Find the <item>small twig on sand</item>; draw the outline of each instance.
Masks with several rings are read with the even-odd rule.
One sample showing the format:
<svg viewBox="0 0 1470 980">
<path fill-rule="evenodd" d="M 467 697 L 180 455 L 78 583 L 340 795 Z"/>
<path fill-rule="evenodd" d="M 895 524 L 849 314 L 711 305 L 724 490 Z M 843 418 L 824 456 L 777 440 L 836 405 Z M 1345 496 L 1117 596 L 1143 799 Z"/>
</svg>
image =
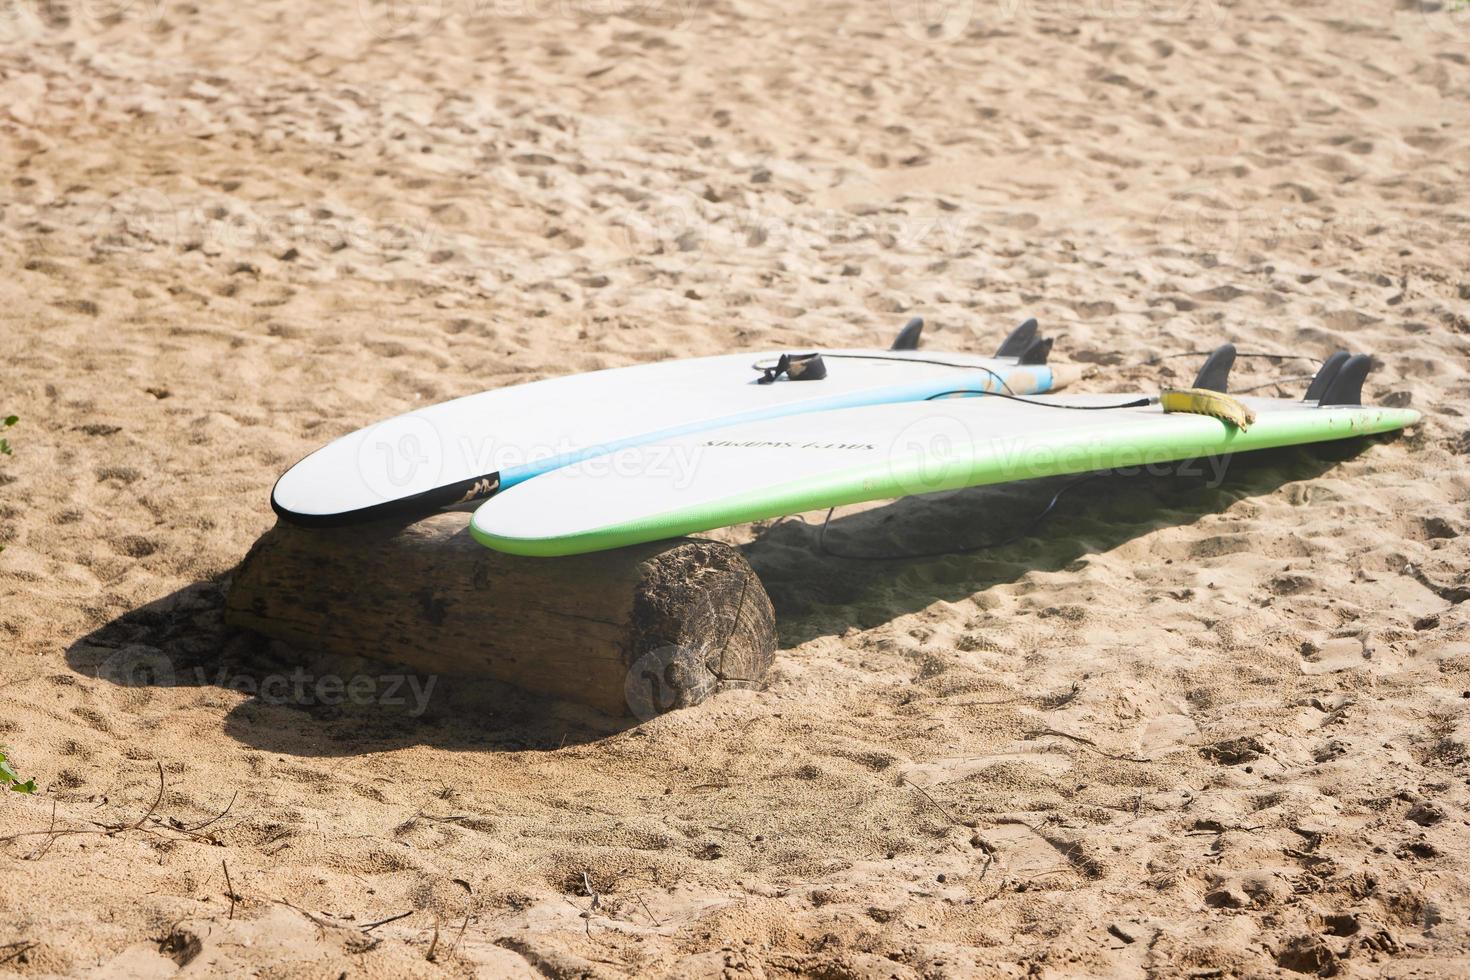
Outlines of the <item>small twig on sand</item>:
<svg viewBox="0 0 1470 980">
<path fill-rule="evenodd" d="M 637 899 L 644 910 L 656 927 L 661 927 L 662 923 L 657 918 L 649 909 L 641 893 L 636 895 Z"/>
<path fill-rule="evenodd" d="M 1063 694 L 1046 696 L 1040 699 L 1046 710 L 1056 710 L 1076 699 L 1082 691 L 1082 684 L 1074 681 L 1070 689 Z"/>
<path fill-rule="evenodd" d="M 451 946 L 447 955 L 452 957 L 460 946 L 471 916 L 471 913 L 467 911 L 462 922 L 460 929 L 457 934 L 454 942 Z"/>
<path fill-rule="evenodd" d="M 238 897 L 234 890 L 226 860 L 222 860 L 222 865 L 227 886 L 227 895 L 230 901 L 230 905 L 228 915 L 228 920 L 233 920 L 237 899 Z"/>
<path fill-rule="evenodd" d="M 135 823 L 128 827 L 116 826 L 113 830 L 136 829 L 142 828 L 146 822 L 155 812 L 162 801 L 165 791 L 165 778 L 163 766 L 161 760 L 155 760 L 158 769 L 159 785 L 158 792 L 153 803 L 148 809 Z"/>
<path fill-rule="evenodd" d="M 588 873 L 585 870 L 581 872 L 585 891 L 592 899 L 591 910 L 596 910 L 600 907 L 601 901 L 601 895 L 592 887 Z"/>
<path fill-rule="evenodd" d="M 950 811 L 937 801 L 934 797 L 921 787 L 911 782 L 906 778 L 902 778 L 901 782 L 916 790 L 948 819 L 952 825 L 962 828 L 966 826 L 953 815 Z"/>
<path fill-rule="evenodd" d="M 584 928 L 587 938 L 591 938 L 590 926 L 593 915 L 601 906 L 601 896 L 592 886 L 588 874 L 585 870 L 581 872 L 584 889 L 592 900 L 588 909 L 584 910 L 568 896 L 563 896 L 566 901 L 579 911 L 580 916 L 584 922 Z"/>
<path fill-rule="evenodd" d="M 991 700 L 955 700 L 946 703 L 955 706 L 973 707 L 986 706 L 999 706 L 1023 702 L 1037 703 L 1045 710 L 1054 711 L 1075 699 L 1081 693 L 1081 685 L 1075 682 L 1066 692 L 1059 694 L 1031 695 L 1018 695 L 1006 698 Z"/>
<path fill-rule="evenodd" d="M 431 962 L 435 962 L 436 952 L 440 936 L 440 919 L 436 913 L 434 921 L 432 941 L 426 954 L 427 961 Z"/>
<path fill-rule="evenodd" d="M 220 814 L 204 822 L 192 827 L 180 827 L 186 833 L 195 833 L 215 823 L 229 813 L 233 806 L 238 796 L 238 790 L 236 790 L 226 807 Z"/>
<path fill-rule="evenodd" d="M 1081 736 L 1075 735 L 1048 727 L 1029 733 L 1033 736 L 1053 736 L 1067 739 L 1088 748 L 1096 754 L 1109 759 L 1144 764 L 1153 763 L 1153 759 L 1142 758 L 1110 753 L 1101 750 L 1094 741 Z"/>
<path fill-rule="evenodd" d="M 36 850 L 27 856 L 26 860 L 37 860 L 51 848 L 57 839 L 54 833 L 56 821 L 57 801 L 53 798 L 53 804 L 45 842 Z"/>
<path fill-rule="evenodd" d="M 590 938 L 590 924 L 592 914 L 600 909 L 601 903 L 601 895 L 593 888 L 588 873 L 584 870 L 582 876 L 585 890 L 592 900 L 591 905 L 584 920 L 588 937 Z"/>
<path fill-rule="evenodd" d="M 371 923 L 365 924 L 360 927 L 363 932 L 367 932 L 379 926 L 403 919 L 413 914 L 413 909 L 405 912 L 382 919 Z"/>
<path fill-rule="evenodd" d="M 277 903 L 292 909 L 307 918 L 318 927 L 323 935 L 327 929 L 334 928 L 343 928 L 336 924 L 328 922 L 318 916 L 283 899 L 272 899 Z"/>
<path fill-rule="evenodd" d="M 163 799 L 165 788 L 165 777 L 162 763 L 158 760 L 157 764 L 159 783 L 159 788 L 154 801 L 136 821 L 130 824 L 108 824 L 98 823 L 95 828 L 65 828 L 59 830 L 55 828 L 55 806 L 53 802 L 52 822 L 47 830 L 22 832 L 0 838 L 0 844 L 9 843 L 25 837 L 40 836 L 47 838 L 45 844 L 30 857 L 37 858 L 47 852 L 57 839 L 68 836 L 92 834 L 111 836 L 118 833 L 135 830 L 140 830 L 146 833 L 156 833 L 144 824 L 153 816 Z"/>
<path fill-rule="evenodd" d="M 0 958 L 0 964 L 6 963 L 23 955 L 38 945 L 36 941 L 18 941 L 0 945 L 0 952 L 5 953 Z"/>
</svg>

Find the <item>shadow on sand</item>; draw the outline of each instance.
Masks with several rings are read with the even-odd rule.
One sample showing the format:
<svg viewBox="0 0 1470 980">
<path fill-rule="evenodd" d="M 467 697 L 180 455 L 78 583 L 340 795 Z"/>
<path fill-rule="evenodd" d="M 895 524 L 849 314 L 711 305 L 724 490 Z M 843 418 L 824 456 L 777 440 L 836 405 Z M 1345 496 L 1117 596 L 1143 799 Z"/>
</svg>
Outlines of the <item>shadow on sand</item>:
<svg viewBox="0 0 1470 980">
<path fill-rule="evenodd" d="M 69 646 L 66 657 L 73 670 L 131 690 L 117 702 L 125 707 L 152 688 L 192 688 L 234 691 L 246 697 L 224 716 L 225 731 L 249 747 L 279 754 L 303 756 L 353 755 L 423 744 L 454 750 L 497 751 L 551 750 L 598 740 L 635 725 L 636 718 L 614 718 L 580 705 L 539 697 L 496 681 L 421 673 L 411 668 L 362 657 L 343 657 L 291 646 L 224 624 L 224 610 L 230 575 L 194 584 L 113 620 Z"/>
<path fill-rule="evenodd" d="M 1267 494 L 1287 483 L 1311 479 L 1365 450 L 1370 441 L 1359 439 L 1170 464 L 1151 473 L 1098 474 L 1093 478 L 1057 477 L 901 499 L 844 516 L 834 516 L 825 534 L 826 555 L 818 547 L 822 514 L 777 522 L 744 548 L 745 557 L 760 576 L 775 607 L 781 648 L 789 648 L 822 636 L 841 634 L 850 628 L 868 629 L 941 600 L 955 601 L 1019 579 L 1029 571 L 1059 572 L 1086 555 L 1102 553 L 1164 527 L 1189 525 L 1205 515 L 1222 512 L 1239 500 Z M 933 557 L 886 560 L 833 555 L 883 556 L 946 553 Z M 1056 493 L 1064 491 L 1052 512 L 1036 520 Z"/>
<path fill-rule="evenodd" d="M 796 520 L 777 521 L 743 550 L 775 603 L 781 646 L 786 649 L 814 638 L 874 626 L 942 599 L 954 601 L 1018 579 L 1030 570 L 1053 571 L 1164 527 L 1184 525 L 1292 481 L 1311 479 L 1366 448 L 1365 440 L 1246 454 L 1230 461 L 1222 479 L 1214 461 L 1170 475 L 1110 475 L 1074 487 L 1040 526 L 1026 528 L 1069 477 L 905 499 L 832 520 L 826 539 L 830 550 L 846 553 L 897 555 L 951 550 L 1027 531 L 1025 537 L 1001 547 L 940 557 L 869 561 L 826 556 L 816 551 L 817 529 Z M 498 751 L 547 750 L 595 741 L 637 724 L 632 718 L 614 719 L 589 708 L 538 697 L 498 682 L 430 675 L 368 659 L 321 656 L 226 626 L 223 617 L 229 575 L 197 583 L 113 620 L 68 647 L 71 669 L 129 689 L 194 687 L 234 690 L 248 696 L 225 715 L 225 730 L 240 742 L 263 751 L 300 756 L 356 755 L 423 743 L 453 750 Z"/>
</svg>

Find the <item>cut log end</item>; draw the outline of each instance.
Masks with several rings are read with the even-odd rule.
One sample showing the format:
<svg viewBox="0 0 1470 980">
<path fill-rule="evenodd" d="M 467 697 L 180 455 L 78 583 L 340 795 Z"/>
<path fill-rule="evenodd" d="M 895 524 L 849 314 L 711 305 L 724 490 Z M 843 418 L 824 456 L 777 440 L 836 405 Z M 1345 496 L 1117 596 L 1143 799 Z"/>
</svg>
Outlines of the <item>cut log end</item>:
<svg viewBox="0 0 1470 980">
<path fill-rule="evenodd" d="M 772 662 L 776 645 L 773 609 L 755 573 L 736 550 L 711 541 L 687 541 L 647 558 L 632 607 L 632 646 L 625 687 L 626 702 L 635 715 L 646 718 L 664 711 L 697 703 L 723 688 L 760 687 Z"/>
<path fill-rule="evenodd" d="M 699 703 L 721 689 L 761 687 L 776 650 L 774 611 L 758 578 L 737 550 L 715 542 L 680 539 L 589 555 L 550 559 L 509 556 L 485 549 L 468 536 L 466 512 L 446 512 L 406 525 L 310 530 L 279 524 L 257 542 L 235 573 L 226 604 L 226 621 L 308 651 L 371 656 L 431 673 L 492 678 L 538 693 L 587 704 L 611 714 L 633 714 L 644 720 L 662 712 Z"/>
</svg>

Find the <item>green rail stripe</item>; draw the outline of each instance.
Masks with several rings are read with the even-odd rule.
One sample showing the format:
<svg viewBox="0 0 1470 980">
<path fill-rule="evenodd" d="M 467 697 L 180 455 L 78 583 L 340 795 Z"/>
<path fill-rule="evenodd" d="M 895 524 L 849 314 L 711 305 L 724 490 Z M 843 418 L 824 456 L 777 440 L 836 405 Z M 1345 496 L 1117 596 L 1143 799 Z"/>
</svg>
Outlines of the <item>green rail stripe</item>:
<svg viewBox="0 0 1470 980">
<path fill-rule="evenodd" d="M 622 522 L 570 535 L 545 538 L 524 538 L 488 533 L 472 523 L 471 531 L 476 540 L 490 548 L 512 554 L 549 557 L 599 551 L 826 507 L 983 485 L 1357 437 L 1397 430 L 1417 422 L 1421 415 L 1410 409 L 1335 408 L 1261 414 L 1248 431 L 1208 417 L 1161 414 L 1149 423 L 1121 426 L 1081 443 L 1073 431 L 973 444 L 969 455 L 934 462 L 907 457 L 771 486 L 637 520 Z M 519 492 L 533 492 L 534 479 Z"/>
</svg>

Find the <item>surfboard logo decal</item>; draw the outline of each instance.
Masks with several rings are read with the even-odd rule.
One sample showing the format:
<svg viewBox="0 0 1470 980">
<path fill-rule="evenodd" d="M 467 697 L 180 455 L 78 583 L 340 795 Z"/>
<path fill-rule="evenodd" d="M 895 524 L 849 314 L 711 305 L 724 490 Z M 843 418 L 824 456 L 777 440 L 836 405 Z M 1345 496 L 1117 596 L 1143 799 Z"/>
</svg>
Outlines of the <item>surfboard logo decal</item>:
<svg viewBox="0 0 1470 980">
<path fill-rule="evenodd" d="M 456 503 L 463 503 L 489 496 L 499 489 L 499 480 L 498 475 L 477 479 Z"/>
</svg>

